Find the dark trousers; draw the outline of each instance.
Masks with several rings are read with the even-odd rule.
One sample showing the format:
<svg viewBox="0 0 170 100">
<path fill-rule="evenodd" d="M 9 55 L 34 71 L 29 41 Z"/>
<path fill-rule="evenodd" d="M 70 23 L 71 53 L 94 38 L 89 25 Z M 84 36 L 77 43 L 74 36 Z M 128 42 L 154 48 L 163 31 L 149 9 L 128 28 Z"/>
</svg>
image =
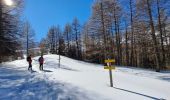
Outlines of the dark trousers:
<svg viewBox="0 0 170 100">
<path fill-rule="evenodd" d="M 40 63 L 39 69 L 42 70 L 43 70 L 43 64 Z"/>
<path fill-rule="evenodd" d="M 30 62 L 29 65 L 28 70 L 32 70 L 32 64 Z"/>
</svg>

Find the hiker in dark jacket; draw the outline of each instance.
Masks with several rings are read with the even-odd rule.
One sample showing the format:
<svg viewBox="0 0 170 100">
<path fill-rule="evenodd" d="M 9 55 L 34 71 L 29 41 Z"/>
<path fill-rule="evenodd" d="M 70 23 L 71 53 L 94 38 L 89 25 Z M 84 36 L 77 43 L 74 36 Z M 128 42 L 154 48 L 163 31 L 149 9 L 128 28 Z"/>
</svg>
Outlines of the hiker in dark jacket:
<svg viewBox="0 0 170 100">
<path fill-rule="evenodd" d="M 43 70 L 43 67 L 44 59 L 42 55 L 41 56 L 39 59 L 39 65 L 40 63 L 39 69 L 42 70 Z"/>
<path fill-rule="evenodd" d="M 29 63 L 28 70 L 31 70 L 32 72 L 32 61 L 31 56 L 30 54 L 27 58 L 27 62 Z"/>
</svg>

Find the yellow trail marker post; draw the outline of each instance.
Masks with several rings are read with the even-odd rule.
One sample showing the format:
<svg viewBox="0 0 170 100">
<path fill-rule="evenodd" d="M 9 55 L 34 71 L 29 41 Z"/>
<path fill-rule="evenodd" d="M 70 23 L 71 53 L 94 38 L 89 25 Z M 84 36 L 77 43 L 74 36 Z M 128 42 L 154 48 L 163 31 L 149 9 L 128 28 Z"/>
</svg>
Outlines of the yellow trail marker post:
<svg viewBox="0 0 170 100">
<path fill-rule="evenodd" d="M 113 87 L 113 81 L 112 74 L 112 70 L 115 70 L 115 66 L 110 65 L 114 63 L 115 63 L 115 59 L 107 59 L 109 60 L 105 60 L 105 64 L 106 62 L 107 66 L 104 66 L 104 69 L 109 69 L 110 82 L 110 86 Z"/>
<path fill-rule="evenodd" d="M 104 63 L 115 63 L 115 59 L 109 59 L 104 61 L 106 62 Z"/>
<path fill-rule="evenodd" d="M 104 66 L 104 69 L 108 69 L 115 70 L 115 67 L 113 66 L 108 67 L 110 66 Z"/>
</svg>

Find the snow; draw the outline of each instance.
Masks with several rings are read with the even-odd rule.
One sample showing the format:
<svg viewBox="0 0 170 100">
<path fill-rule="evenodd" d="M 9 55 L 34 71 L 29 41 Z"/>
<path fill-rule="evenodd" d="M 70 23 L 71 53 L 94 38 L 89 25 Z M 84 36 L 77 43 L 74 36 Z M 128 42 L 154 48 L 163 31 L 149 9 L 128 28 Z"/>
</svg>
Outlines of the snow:
<svg viewBox="0 0 170 100">
<path fill-rule="evenodd" d="M 109 74 L 108 70 L 103 69 L 102 65 L 88 63 L 71 59 L 66 57 L 61 56 L 61 65 L 59 69 L 58 62 L 58 55 L 47 55 L 43 58 L 45 58 L 44 71 L 39 71 L 38 57 L 33 58 L 33 68 L 34 72 L 30 73 L 27 69 L 27 64 L 26 60 L 19 60 L 11 62 L 4 63 L 0 65 L 0 100 L 31 100 L 29 99 L 36 100 L 170 100 L 170 72 L 163 72 L 159 73 L 148 70 L 141 69 L 137 68 L 125 67 L 116 67 L 116 70 L 113 71 L 113 82 L 114 88 L 110 87 L 109 78 Z"/>
</svg>

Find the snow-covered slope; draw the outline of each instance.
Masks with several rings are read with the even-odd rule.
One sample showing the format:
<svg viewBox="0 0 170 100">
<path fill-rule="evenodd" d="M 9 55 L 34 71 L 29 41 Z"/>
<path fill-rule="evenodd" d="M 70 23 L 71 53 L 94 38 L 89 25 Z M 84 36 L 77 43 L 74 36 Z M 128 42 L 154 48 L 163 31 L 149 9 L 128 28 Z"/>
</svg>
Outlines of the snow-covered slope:
<svg viewBox="0 0 170 100">
<path fill-rule="evenodd" d="M 61 66 L 59 69 L 58 62 L 58 55 L 46 55 L 45 58 L 44 71 L 39 71 L 39 66 L 37 61 L 38 57 L 35 57 L 33 61 L 33 67 L 34 73 L 27 72 L 27 62 L 24 60 L 19 60 L 12 62 L 5 63 L 0 66 L 0 100 L 159 100 L 161 99 L 170 100 L 170 72 L 158 73 L 151 71 L 140 69 L 121 67 L 117 67 L 115 71 L 113 71 L 113 82 L 114 86 L 112 89 L 109 85 L 109 75 L 108 70 L 104 70 L 102 65 L 93 64 L 87 63 L 80 61 L 75 60 L 65 57 L 61 57 Z"/>
</svg>

